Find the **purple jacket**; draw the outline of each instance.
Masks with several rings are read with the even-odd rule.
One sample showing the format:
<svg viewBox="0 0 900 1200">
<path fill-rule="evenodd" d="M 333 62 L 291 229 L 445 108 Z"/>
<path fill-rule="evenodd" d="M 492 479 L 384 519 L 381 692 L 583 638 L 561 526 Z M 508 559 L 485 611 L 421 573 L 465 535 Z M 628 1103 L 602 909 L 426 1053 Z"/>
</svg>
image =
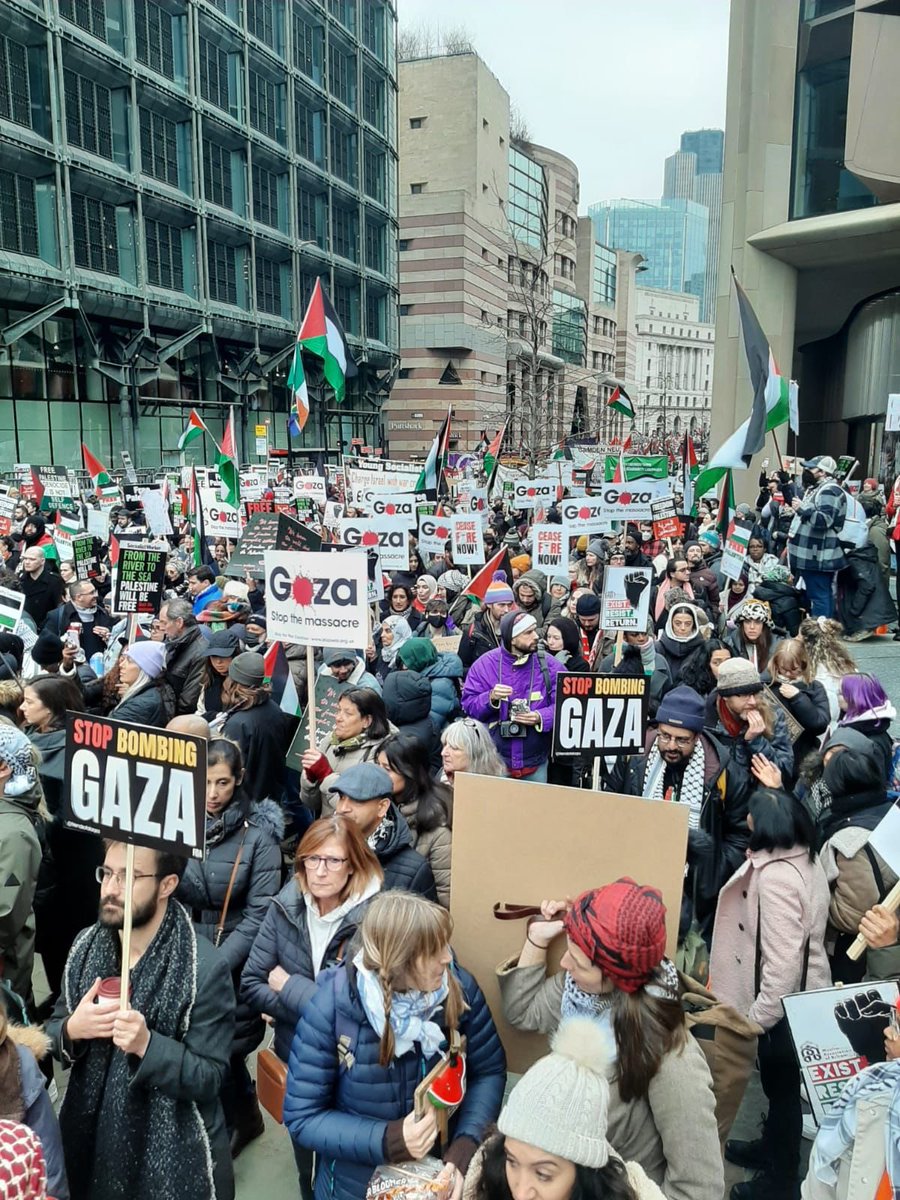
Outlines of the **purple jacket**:
<svg viewBox="0 0 900 1200">
<path fill-rule="evenodd" d="M 550 684 L 548 696 L 537 652 L 517 667 L 515 657 L 501 646 L 483 654 L 469 667 L 462 693 L 462 707 L 468 716 L 487 725 L 498 752 L 511 770 L 539 766 L 549 759 L 555 708 L 556 676 L 564 671 L 563 665 L 550 655 L 543 655 L 544 668 Z M 490 691 L 499 683 L 513 687 L 512 699 L 529 699 L 530 708 L 541 715 L 540 732 L 536 726 L 528 726 L 525 738 L 508 739 L 500 737 L 500 722 L 509 720 L 509 701 L 494 707 L 490 702 Z"/>
</svg>

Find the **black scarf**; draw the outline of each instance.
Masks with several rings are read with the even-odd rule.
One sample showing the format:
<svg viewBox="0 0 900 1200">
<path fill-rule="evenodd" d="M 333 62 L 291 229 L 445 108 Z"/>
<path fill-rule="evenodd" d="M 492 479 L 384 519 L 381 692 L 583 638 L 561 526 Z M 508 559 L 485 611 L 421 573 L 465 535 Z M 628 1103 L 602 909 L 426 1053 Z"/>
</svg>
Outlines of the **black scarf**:
<svg viewBox="0 0 900 1200">
<path fill-rule="evenodd" d="M 213 1163 L 208 1135 L 196 1103 L 176 1099 L 158 1088 L 133 1087 L 131 1081 L 138 1062 L 118 1050 L 110 1040 L 92 1040 L 74 1064 L 60 1119 L 72 1200 L 100 1197 L 112 1200 L 214 1200 Z M 158 1034 L 181 1042 L 189 1026 L 197 991 L 197 944 L 190 918 L 180 903 L 171 899 L 158 932 L 131 973 L 132 1006 L 144 1014 L 149 1028 Z M 62 984 L 68 1010 L 72 1012 L 95 979 L 121 974 L 121 947 L 118 931 L 96 924 L 81 933 L 72 946 Z"/>
</svg>

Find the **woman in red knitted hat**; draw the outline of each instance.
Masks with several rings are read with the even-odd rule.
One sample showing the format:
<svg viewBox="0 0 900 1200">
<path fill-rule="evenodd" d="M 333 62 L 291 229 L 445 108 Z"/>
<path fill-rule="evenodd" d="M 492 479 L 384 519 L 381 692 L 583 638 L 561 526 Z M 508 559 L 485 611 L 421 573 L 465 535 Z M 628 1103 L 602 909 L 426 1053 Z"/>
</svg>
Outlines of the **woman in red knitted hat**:
<svg viewBox="0 0 900 1200">
<path fill-rule="evenodd" d="M 687 1033 L 676 966 L 666 957 L 666 911 L 660 891 L 625 878 L 583 894 L 573 901 L 544 901 L 541 920 L 530 924 L 520 956 L 499 966 L 498 976 L 505 1018 L 517 1029 L 550 1034 L 565 1016 L 586 1015 L 596 1020 L 606 1031 L 615 1074 L 610 1084 L 608 1141 L 624 1159 L 636 1161 L 665 1194 L 684 1200 L 721 1200 L 724 1182 L 711 1077 L 702 1051 Z M 547 951 L 552 941 L 564 933 L 568 944 L 557 974 L 547 974 Z"/>
</svg>

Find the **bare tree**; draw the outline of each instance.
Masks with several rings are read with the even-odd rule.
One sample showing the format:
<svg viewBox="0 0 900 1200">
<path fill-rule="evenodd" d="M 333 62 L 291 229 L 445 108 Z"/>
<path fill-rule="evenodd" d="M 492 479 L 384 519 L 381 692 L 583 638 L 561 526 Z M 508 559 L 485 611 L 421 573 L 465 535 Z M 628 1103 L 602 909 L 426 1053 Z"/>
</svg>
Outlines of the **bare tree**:
<svg viewBox="0 0 900 1200">
<path fill-rule="evenodd" d="M 398 36 L 398 56 L 400 61 L 476 52 L 473 38 L 463 25 L 443 28 L 438 24 L 421 22 L 415 25 L 405 25 L 401 27 Z"/>
<path fill-rule="evenodd" d="M 516 103 L 511 103 L 510 108 L 510 116 L 509 120 L 510 128 L 510 140 L 526 143 L 531 141 L 530 133 L 526 119 L 522 111 Z"/>
</svg>

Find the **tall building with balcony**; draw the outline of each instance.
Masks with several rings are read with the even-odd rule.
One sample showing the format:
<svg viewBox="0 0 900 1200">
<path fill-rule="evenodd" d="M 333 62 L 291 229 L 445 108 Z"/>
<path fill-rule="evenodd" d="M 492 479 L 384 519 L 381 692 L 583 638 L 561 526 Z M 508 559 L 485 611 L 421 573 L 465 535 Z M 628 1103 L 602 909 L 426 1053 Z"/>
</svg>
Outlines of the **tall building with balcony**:
<svg viewBox="0 0 900 1200">
<path fill-rule="evenodd" d="M 799 381 L 799 452 L 855 455 L 861 462 L 860 476 L 877 474 L 890 484 L 900 468 L 900 437 L 884 430 L 888 395 L 900 391 L 900 129 L 895 116 L 900 109 L 900 14 L 890 0 L 732 0 L 723 197 L 723 240 L 718 300 L 712 443 L 718 446 L 748 414 L 752 398 L 728 268 L 733 265 L 767 335 L 780 369 Z M 747 471 L 748 488 L 756 477 Z"/>
<path fill-rule="evenodd" d="M 453 449 L 473 450 L 485 430 L 490 437 L 509 418 L 508 448 L 546 450 L 574 432 L 590 432 L 609 425 L 604 403 L 612 389 L 610 364 L 616 345 L 616 254 L 595 245 L 594 232 L 578 219 L 579 188 L 576 164 L 554 150 L 511 137 L 508 94 L 483 61 L 472 52 L 407 60 L 399 66 L 400 222 L 400 373 L 385 417 L 391 456 L 423 456 L 448 407 L 453 409 Z"/>
<path fill-rule="evenodd" d="M 176 463 L 175 446 L 190 407 L 196 407 L 214 434 L 220 434 L 230 406 L 236 406 L 239 443 L 249 424 L 266 423 L 271 446 L 285 447 L 289 398 L 284 385 L 299 321 L 317 277 L 323 278 L 361 367 L 340 410 L 309 361 L 313 414 L 293 449 L 314 448 L 334 456 L 351 436 L 379 441 L 381 405 L 388 394 L 397 363 L 396 14 L 389 0 L 4 0 L 0 36 L 0 469 L 19 461 L 80 466 L 80 441 L 111 464 L 124 448 L 140 467 Z"/>
</svg>

